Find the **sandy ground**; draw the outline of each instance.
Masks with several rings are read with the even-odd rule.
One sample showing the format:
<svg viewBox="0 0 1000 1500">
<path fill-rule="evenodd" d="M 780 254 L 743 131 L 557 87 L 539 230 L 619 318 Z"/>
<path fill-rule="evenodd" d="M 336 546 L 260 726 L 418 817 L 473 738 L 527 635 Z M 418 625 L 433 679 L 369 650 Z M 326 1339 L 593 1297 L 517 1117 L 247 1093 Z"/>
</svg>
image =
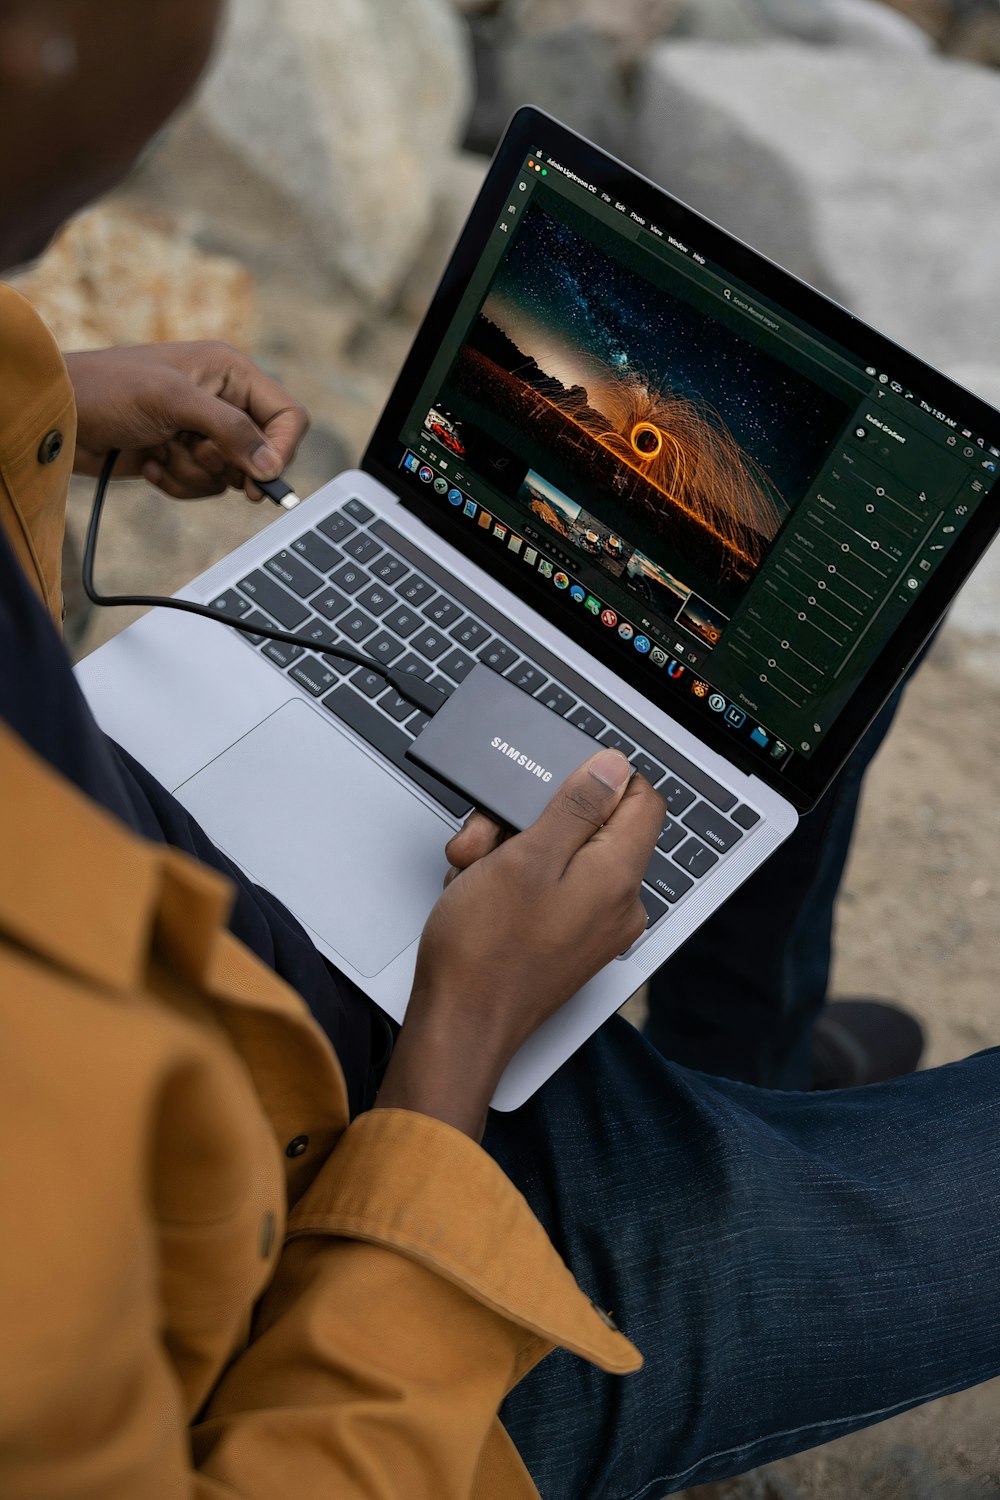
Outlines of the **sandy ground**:
<svg viewBox="0 0 1000 1500">
<path fill-rule="evenodd" d="M 1000 555 L 980 575 L 906 697 L 893 731 L 871 772 L 838 914 L 836 993 L 895 996 L 917 1012 L 928 1031 L 930 1064 L 944 1063 L 1000 1041 L 998 905 L 1000 898 Z M 977 1500 L 1000 1493 L 1000 1387 L 1000 1382 L 952 1397 L 738 1481 L 690 1492 L 691 1500 L 906 1500 Z M 318 423 L 291 477 L 305 494 L 359 456 L 413 330 L 404 319 L 358 338 L 347 356 L 330 356 L 341 327 L 339 315 L 304 298 L 293 285 L 263 288 L 261 358 L 308 402 Z M 175 588 L 274 518 L 272 507 L 254 508 L 236 498 L 185 506 L 161 499 L 141 486 L 121 486 L 111 503 L 98 575 L 105 587 L 165 591 Z M 80 646 L 86 652 L 128 622 L 129 613 L 115 610 L 90 623 Z M 71 499 L 70 532 L 79 538 L 90 499 L 90 486 L 78 486 Z"/>
</svg>

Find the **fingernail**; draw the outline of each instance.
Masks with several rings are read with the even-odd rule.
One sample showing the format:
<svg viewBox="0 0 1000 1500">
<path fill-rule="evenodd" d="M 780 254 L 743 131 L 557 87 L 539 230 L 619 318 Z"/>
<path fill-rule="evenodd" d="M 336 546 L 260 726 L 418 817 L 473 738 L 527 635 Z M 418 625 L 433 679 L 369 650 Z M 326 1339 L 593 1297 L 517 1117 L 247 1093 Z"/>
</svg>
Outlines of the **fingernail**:
<svg viewBox="0 0 1000 1500">
<path fill-rule="evenodd" d="M 620 751 L 608 749 L 595 756 L 589 764 L 590 774 L 603 785 L 612 791 L 619 792 L 627 783 L 631 773 L 631 767 L 626 757 Z"/>
<path fill-rule="evenodd" d="M 252 456 L 251 461 L 253 472 L 261 478 L 270 479 L 278 477 L 282 468 L 282 460 L 279 454 L 267 444 L 261 444 Z"/>
</svg>

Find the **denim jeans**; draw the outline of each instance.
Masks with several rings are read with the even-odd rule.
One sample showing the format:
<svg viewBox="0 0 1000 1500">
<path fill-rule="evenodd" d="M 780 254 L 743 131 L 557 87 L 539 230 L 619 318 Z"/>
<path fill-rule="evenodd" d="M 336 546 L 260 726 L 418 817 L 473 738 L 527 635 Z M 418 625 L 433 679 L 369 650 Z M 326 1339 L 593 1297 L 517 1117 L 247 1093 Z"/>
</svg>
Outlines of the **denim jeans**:
<svg viewBox="0 0 1000 1500">
<path fill-rule="evenodd" d="M 891 1083 L 829 1094 L 772 1091 L 695 1072 L 668 1061 L 627 1023 L 615 1017 L 519 1111 L 490 1119 L 485 1146 L 528 1199 L 584 1289 L 639 1346 L 647 1362 L 635 1376 L 610 1377 L 562 1350 L 550 1355 L 510 1394 L 501 1414 L 544 1500 L 650 1500 L 799 1451 L 1000 1372 L 1000 1048 Z"/>
<path fill-rule="evenodd" d="M 802 819 L 792 836 L 655 975 L 649 985 L 649 1014 L 644 1033 L 664 1055 L 693 1068 L 770 1088 L 806 1089 L 811 1085 L 811 1028 L 826 1002 L 831 958 L 834 905 L 852 837 L 863 778 L 892 721 L 903 692 L 900 688 L 883 708 L 816 809 Z"/>
</svg>

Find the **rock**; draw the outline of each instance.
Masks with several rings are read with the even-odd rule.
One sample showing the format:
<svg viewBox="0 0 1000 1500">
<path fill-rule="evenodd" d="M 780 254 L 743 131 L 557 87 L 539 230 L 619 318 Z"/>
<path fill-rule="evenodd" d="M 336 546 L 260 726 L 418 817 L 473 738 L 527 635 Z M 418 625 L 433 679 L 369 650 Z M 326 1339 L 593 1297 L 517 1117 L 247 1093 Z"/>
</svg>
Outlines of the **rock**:
<svg viewBox="0 0 1000 1500">
<path fill-rule="evenodd" d="M 884 5 L 899 12 L 920 28 L 926 32 L 939 44 L 943 42 L 951 25 L 955 8 L 952 0 L 880 0 Z"/>
<path fill-rule="evenodd" d="M 57 239 L 42 261 L 14 283 L 39 308 L 64 350 L 158 341 L 220 338 L 244 348 L 252 347 L 257 327 L 253 276 L 236 261 L 206 254 L 190 244 L 182 232 L 165 221 L 154 222 L 120 201 L 112 200 L 76 219 Z"/>
<path fill-rule="evenodd" d="M 302 239 L 319 266 L 377 306 L 393 298 L 429 229 L 438 177 L 460 135 L 469 100 L 472 73 L 465 28 L 445 0 L 235 0 L 221 53 L 198 100 L 190 127 L 208 152 L 231 162 L 230 174 L 264 186 L 280 216 L 260 225 L 275 255 L 288 238 Z M 217 174 L 208 171 L 193 206 L 200 211 L 217 243 L 226 245 L 226 223 L 212 196 Z"/>
<path fill-rule="evenodd" d="M 925 54 L 932 50 L 933 44 L 927 32 L 902 14 L 875 0 L 828 0 L 833 28 L 833 41 L 834 45 L 860 48 L 870 52 L 907 52 L 915 54 Z"/>
<path fill-rule="evenodd" d="M 643 171 L 789 268 L 830 292 L 854 311 L 934 364 L 995 363 L 1000 331 L 996 244 L 1000 233 L 1000 159 L 991 125 L 1000 107 L 1000 80 L 992 73 L 934 56 L 867 57 L 849 49 L 804 48 L 777 42 L 750 49 L 666 41 L 653 50 L 639 80 L 637 125 L 632 156 Z"/>
<path fill-rule="evenodd" d="M 581 27 L 611 43 L 615 55 L 620 64 L 627 65 L 635 61 L 656 40 L 672 29 L 684 8 L 687 0 L 618 0 L 611 6 L 604 0 L 509 0 L 503 12 L 508 25 L 516 32 L 527 35 L 564 31 L 573 27 Z"/>
<path fill-rule="evenodd" d="M 995 9 L 988 13 L 970 16 L 957 22 L 947 39 L 947 50 L 955 56 L 996 68 L 1000 68 L 1000 12 Z"/>
<path fill-rule="evenodd" d="M 400 291 L 397 308 L 405 317 L 414 321 L 421 320 L 428 307 L 463 226 L 482 185 L 489 163 L 484 156 L 469 152 L 457 153 L 439 180 L 432 219 L 432 227 Z"/>
</svg>

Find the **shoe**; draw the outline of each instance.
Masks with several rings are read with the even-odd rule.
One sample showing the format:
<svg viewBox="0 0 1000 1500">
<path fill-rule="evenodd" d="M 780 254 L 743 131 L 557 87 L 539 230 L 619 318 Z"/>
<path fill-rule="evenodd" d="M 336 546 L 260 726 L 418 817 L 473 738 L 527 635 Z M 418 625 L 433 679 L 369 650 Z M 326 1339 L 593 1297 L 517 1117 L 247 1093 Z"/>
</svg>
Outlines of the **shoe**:
<svg viewBox="0 0 1000 1500">
<path fill-rule="evenodd" d="M 916 1070 L 924 1048 L 924 1032 L 915 1017 L 893 1005 L 872 999 L 856 999 L 830 1002 L 822 1013 L 814 1028 L 813 1047 L 813 1090 L 819 1091 L 862 1086 L 903 1076 Z"/>
</svg>

